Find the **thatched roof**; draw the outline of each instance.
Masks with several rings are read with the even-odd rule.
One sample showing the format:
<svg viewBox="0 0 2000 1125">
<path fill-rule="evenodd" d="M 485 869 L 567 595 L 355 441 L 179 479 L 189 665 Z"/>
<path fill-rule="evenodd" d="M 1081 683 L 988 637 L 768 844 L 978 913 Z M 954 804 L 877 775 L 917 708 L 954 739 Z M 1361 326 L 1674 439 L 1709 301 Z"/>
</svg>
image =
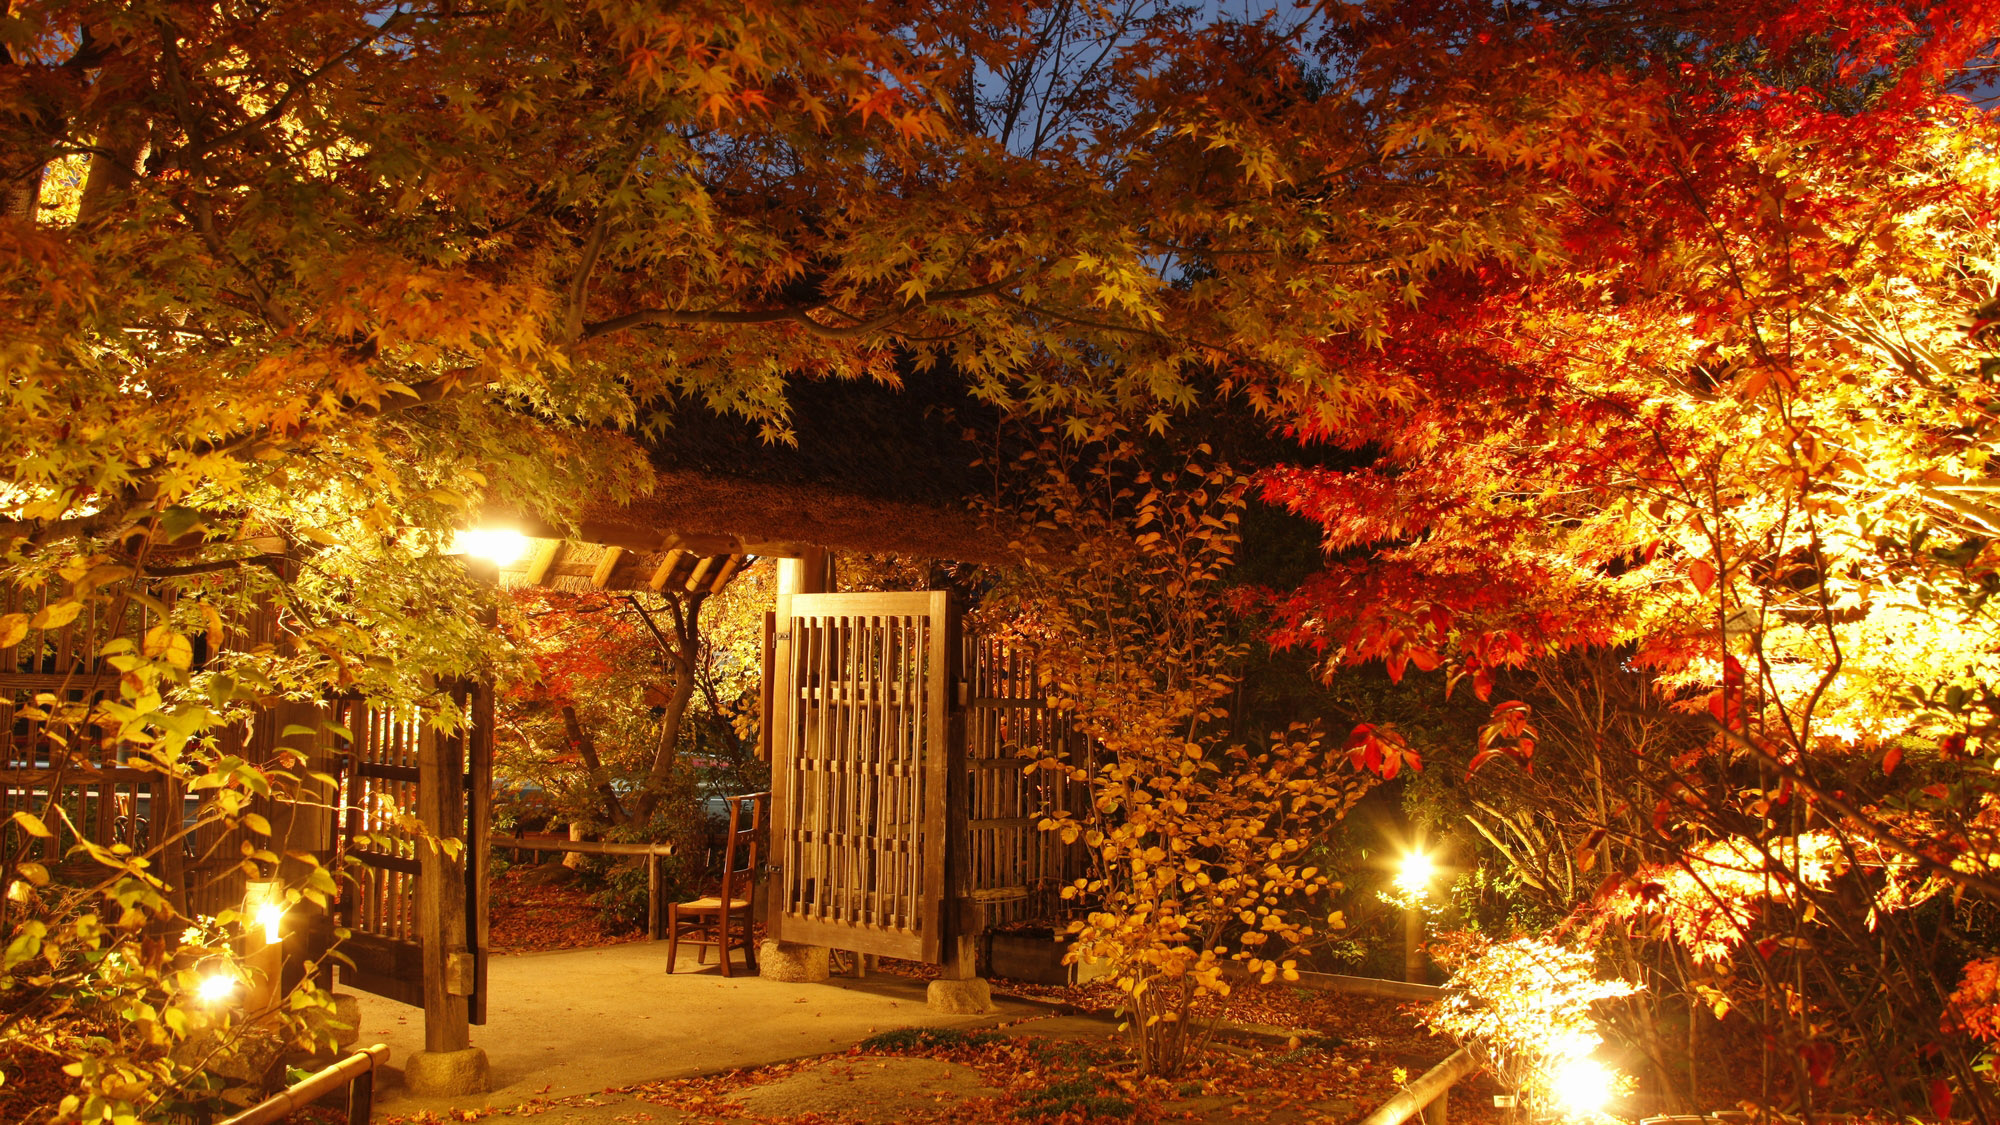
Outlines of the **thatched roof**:
<svg viewBox="0 0 2000 1125">
<path fill-rule="evenodd" d="M 810 547 L 987 563 L 1016 562 L 1021 554 L 1008 545 L 1022 533 L 974 513 L 971 498 L 991 489 L 991 478 L 973 466 L 981 453 L 966 431 L 994 432 L 998 414 L 965 396 L 960 382 L 945 375 L 912 373 L 901 388 L 845 381 L 804 381 L 791 386 L 793 442 L 765 442 L 755 424 L 684 402 L 651 446 L 658 477 L 652 494 L 628 504 L 587 503 L 579 514 L 581 540 L 640 554 L 618 565 L 643 568 L 676 548 L 702 556 L 795 555 Z"/>
<path fill-rule="evenodd" d="M 796 381 L 789 388 L 793 442 L 765 442 L 755 424 L 683 402 L 650 445 L 658 480 L 653 493 L 629 504 L 587 503 L 579 514 L 582 541 L 627 550 L 607 580 L 632 589 L 649 584 L 670 551 L 706 559 L 761 555 L 794 556 L 818 548 L 1003 565 L 1020 561 L 1026 529 L 976 512 L 972 498 L 994 492 L 993 462 L 1011 460 L 1033 427 L 1002 424 L 997 410 L 966 395 L 963 381 L 948 372 L 908 373 L 901 388 L 850 381 Z M 1162 458 L 1201 440 L 1244 468 L 1279 463 L 1344 466 L 1368 460 L 1371 455 L 1324 446 L 1302 446 L 1247 410 L 1211 409 L 1175 418 L 1175 439 L 1159 443 Z M 1318 557 L 1317 532 L 1276 511 L 1261 514 L 1279 546 L 1305 560 L 1279 569 L 1295 570 Z M 567 579 L 596 578 L 595 564 L 564 554 Z M 1261 542 L 1244 554 L 1255 558 L 1269 549 Z"/>
</svg>

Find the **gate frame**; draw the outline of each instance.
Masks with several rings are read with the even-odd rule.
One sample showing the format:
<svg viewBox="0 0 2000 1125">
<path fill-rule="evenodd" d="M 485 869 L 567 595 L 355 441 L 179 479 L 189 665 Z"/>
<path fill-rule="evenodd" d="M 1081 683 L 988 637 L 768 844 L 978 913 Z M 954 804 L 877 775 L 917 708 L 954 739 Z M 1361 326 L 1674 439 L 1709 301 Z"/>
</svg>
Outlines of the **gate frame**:
<svg viewBox="0 0 2000 1125">
<path fill-rule="evenodd" d="M 778 680 L 770 692 L 770 737 L 772 777 L 772 861 L 784 858 L 784 834 L 795 830 L 795 819 L 806 811 L 793 791 L 790 748 L 797 687 L 793 678 L 795 621 L 801 617 L 927 617 L 930 634 L 924 672 L 926 753 L 918 762 L 920 820 L 914 838 L 935 840 L 923 850 L 916 905 L 920 922 L 914 950 L 904 936 L 866 927 L 820 923 L 786 917 L 786 880 L 793 875 L 780 869 L 769 890 L 767 925 L 771 940 L 844 949 L 866 954 L 911 958 L 933 964 L 944 963 L 952 939 L 964 936 L 953 873 L 964 818 L 955 777 L 963 770 L 963 746 L 956 729 L 956 615 L 947 591 L 868 593 L 798 592 L 780 588 L 767 658 L 766 681 Z M 812 612 L 823 603 L 827 612 Z"/>
</svg>

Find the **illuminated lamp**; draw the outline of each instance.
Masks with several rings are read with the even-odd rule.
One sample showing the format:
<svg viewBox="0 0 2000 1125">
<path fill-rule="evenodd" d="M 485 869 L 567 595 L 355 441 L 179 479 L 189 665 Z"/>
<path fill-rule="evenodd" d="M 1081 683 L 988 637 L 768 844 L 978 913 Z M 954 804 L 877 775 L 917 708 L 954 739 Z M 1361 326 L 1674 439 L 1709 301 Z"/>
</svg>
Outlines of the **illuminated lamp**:
<svg viewBox="0 0 2000 1125">
<path fill-rule="evenodd" d="M 461 530 L 455 533 L 450 553 L 484 560 L 498 567 L 504 567 L 522 558 L 529 550 L 530 538 L 517 530 L 506 529 L 476 528 Z"/>
</svg>

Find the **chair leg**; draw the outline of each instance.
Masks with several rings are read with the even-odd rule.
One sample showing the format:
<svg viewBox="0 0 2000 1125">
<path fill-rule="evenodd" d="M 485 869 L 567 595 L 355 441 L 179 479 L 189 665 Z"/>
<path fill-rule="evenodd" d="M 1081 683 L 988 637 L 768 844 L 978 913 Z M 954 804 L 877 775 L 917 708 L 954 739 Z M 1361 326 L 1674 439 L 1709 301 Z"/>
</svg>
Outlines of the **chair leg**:
<svg viewBox="0 0 2000 1125">
<path fill-rule="evenodd" d="M 718 958 L 722 975 L 726 978 L 731 976 L 730 939 L 730 912 L 728 904 L 725 902 L 719 914 L 715 936 L 717 942 Z"/>
<path fill-rule="evenodd" d="M 665 971 L 670 974 L 675 971 L 678 940 L 680 933 L 677 905 L 670 904 L 668 908 L 668 934 L 669 948 Z"/>
<path fill-rule="evenodd" d="M 756 959 L 756 943 L 754 933 L 754 908 L 745 914 L 743 921 L 743 948 L 746 967 L 750 973 L 757 974 L 759 971 Z"/>
</svg>

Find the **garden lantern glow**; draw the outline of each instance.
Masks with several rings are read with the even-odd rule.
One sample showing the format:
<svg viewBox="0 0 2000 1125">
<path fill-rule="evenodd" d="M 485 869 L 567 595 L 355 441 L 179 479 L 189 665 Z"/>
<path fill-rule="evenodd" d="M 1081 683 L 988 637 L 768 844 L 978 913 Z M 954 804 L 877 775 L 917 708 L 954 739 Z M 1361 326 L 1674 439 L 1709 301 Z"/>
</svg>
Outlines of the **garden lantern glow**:
<svg viewBox="0 0 2000 1125">
<path fill-rule="evenodd" d="M 1436 865 L 1429 854 L 1420 850 L 1407 853 L 1401 862 L 1394 880 L 1395 888 L 1408 897 L 1419 899 L 1427 897 L 1431 882 L 1436 873 Z"/>
<path fill-rule="evenodd" d="M 257 910 L 256 921 L 264 929 L 264 939 L 267 944 L 277 944 L 281 937 L 281 924 L 284 911 L 281 904 L 267 902 Z"/>
<path fill-rule="evenodd" d="M 252 881 L 245 886 L 244 913 L 249 922 L 262 928 L 264 944 L 275 945 L 281 941 L 281 926 L 286 907 L 283 897 L 282 884 L 274 881 Z"/>
<path fill-rule="evenodd" d="M 474 528 L 455 532 L 451 553 L 484 560 L 502 568 L 518 560 L 528 552 L 529 538 L 521 532 L 511 529 Z"/>
<path fill-rule="evenodd" d="M 1553 1073 L 1552 1090 L 1557 1106 L 1568 1116 L 1589 1117 L 1602 1113 L 1614 1094 L 1615 1075 L 1608 1067 L 1588 1057 L 1571 1057 L 1561 1062 Z"/>
<path fill-rule="evenodd" d="M 200 980 L 196 990 L 197 998 L 203 1003 L 209 1005 L 218 1005 L 228 1001 L 235 992 L 239 983 L 234 973 L 226 969 L 214 971 Z"/>
</svg>

